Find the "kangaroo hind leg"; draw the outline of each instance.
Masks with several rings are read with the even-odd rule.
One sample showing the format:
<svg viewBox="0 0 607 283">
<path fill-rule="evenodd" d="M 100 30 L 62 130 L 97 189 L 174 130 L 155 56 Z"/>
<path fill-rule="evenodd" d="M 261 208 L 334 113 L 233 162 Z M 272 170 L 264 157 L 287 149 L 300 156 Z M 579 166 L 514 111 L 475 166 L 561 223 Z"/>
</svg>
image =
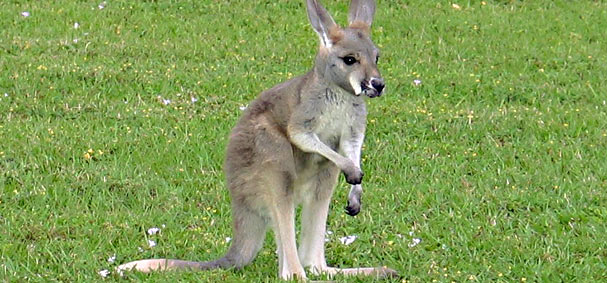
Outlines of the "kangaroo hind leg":
<svg viewBox="0 0 607 283">
<path fill-rule="evenodd" d="M 279 277 L 285 280 L 296 279 L 294 278 L 302 279 L 306 278 L 305 272 L 298 258 L 295 236 L 295 206 L 293 184 L 293 176 L 288 172 L 273 166 L 268 166 L 263 174 L 263 178 L 268 189 L 268 206 L 277 247 L 279 266 Z"/>
<path fill-rule="evenodd" d="M 331 164 L 319 170 L 317 174 L 307 180 L 302 186 L 301 190 L 305 190 L 302 206 L 300 243 L 298 251 L 299 257 L 303 266 L 309 268 L 311 272 L 315 274 L 326 273 L 332 272 L 327 266 L 325 258 L 325 240 L 326 224 L 331 197 L 338 178 L 339 170 L 337 167 Z"/>
<path fill-rule="evenodd" d="M 326 228 L 326 224 L 331 197 L 336 184 L 339 173 L 339 169 L 333 165 L 322 169 L 302 187 L 307 192 L 306 197 L 303 201 L 302 214 L 301 220 L 302 224 L 300 243 L 298 252 L 302 265 L 308 268 L 315 274 L 325 274 L 331 277 L 337 274 L 342 274 L 346 276 L 360 276 L 358 275 L 377 277 L 398 277 L 397 272 L 387 267 L 340 268 L 330 267 L 326 264 L 324 243 Z"/>
</svg>

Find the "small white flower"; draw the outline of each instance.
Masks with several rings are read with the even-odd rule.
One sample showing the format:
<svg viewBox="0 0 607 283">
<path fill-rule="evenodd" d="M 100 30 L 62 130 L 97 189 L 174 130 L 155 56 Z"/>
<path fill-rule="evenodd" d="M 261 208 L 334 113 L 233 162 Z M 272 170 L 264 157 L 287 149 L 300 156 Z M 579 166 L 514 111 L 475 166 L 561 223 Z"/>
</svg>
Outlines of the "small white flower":
<svg viewBox="0 0 607 283">
<path fill-rule="evenodd" d="M 241 106 L 238 108 L 242 111 L 246 110 L 248 106 L 249 105 L 243 105 L 245 106 Z"/>
<path fill-rule="evenodd" d="M 25 11 L 20 14 L 24 17 L 29 17 L 30 16 L 30 12 L 26 11 Z"/>
<path fill-rule="evenodd" d="M 116 259 L 116 255 L 114 253 L 114 255 L 108 258 L 107 261 L 110 263 L 114 263 Z"/>
<path fill-rule="evenodd" d="M 138 247 L 138 251 L 140 252 L 144 252 L 144 249 L 142 247 Z"/>
<path fill-rule="evenodd" d="M 229 243 L 232 239 L 233 238 L 227 237 L 225 239 L 226 244 L 227 243 Z"/>
<path fill-rule="evenodd" d="M 153 235 L 159 233 L 161 230 L 159 228 L 155 227 L 151 228 L 150 227 L 147 231 L 148 235 Z"/>
<path fill-rule="evenodd" d="M 98 273 L 101 277 L 105 278 L 110 275 L 111 272 L 109 270 L 105 269 L 98 272 Z"/>
<path fill-rule="evenodd" d="M 417 86 L 421 85 L 422 81 L 418 79 L 414 79 L 416 80 L 413 80 L 414 85 Z"/>
<path fill-rule="evenodd" d="M 80 25 L 78 24 L 80 23 L 76 22 L 74 24 L 74 29 L 78 29 Z"/>
<path fill-rule="evenodd" d="M 154 240 L 148 240 L 148 246 L 151 248 L 155 247 L 157 244 Z"/>
<path fill-rule="evenodd" d="M 98 9 L 100 9 L 100 10 L 105 8 L 105 7 L 107 3 L 108 2 L 104 1 L 98 5 Z"/>
<path fill-rule="evenodd" d="M 171 102 L 171 100 L 169 99 L 162 99 L 163 104 L 166 105 L 170 104 Z"/>
<path fill-rule="evenodd" d="M 347 236 L 339 238 L 340 242 L 345 245 L 349 245 L 354 242 L 357 238 L 359 236 L 353 235 L 349 235 L 351 236 Z"/>
<path fill-rule="evenodd" d="M 329 236 L 333 234 L 333 231 L 327 230 L 326 229 L 324 241 L 327 242 L 329 242 L 330 241 Z"/>
<path fill-rule="evenodd" d="M 4 93 L 4 97 L 8 97 L 9 96 L 8 93 Z"/>
<path fill-rule="evenodd" d="M 413 238 L 411 242 L 412 243 L 407 244 L 409 245 L 407 246 L 411 248 L 417 246 L 420 242 L 421 244 L 421 239 L 419 238 Z"/>
<path fill-rule="evenodd" d="M 199 100 L 197 98 L 193 97 L 191 97 L 191 103 L 195 103 Z"/>
<path fill-rule="evenodd" d="M 78 43 L 79 39 L 78 38 L 74 38 L 76 39 L 73 39 L 73 43 Z"/>
</svg>

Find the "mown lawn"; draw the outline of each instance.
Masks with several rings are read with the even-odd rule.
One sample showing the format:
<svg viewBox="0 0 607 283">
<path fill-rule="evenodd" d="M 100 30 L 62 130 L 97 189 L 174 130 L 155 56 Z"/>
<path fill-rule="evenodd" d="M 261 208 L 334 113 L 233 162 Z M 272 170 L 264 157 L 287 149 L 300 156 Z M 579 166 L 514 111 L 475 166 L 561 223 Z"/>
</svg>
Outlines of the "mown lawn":
<svg viewBox="0 0 607 283">
<path fill-rule="evenodd" d="M 105 1 L 54 1 L 0 1 L 0 277 L 4 281 L 100 281 L 103 269 L 112 272 L 103 280 L 121 280 L 112 268 L 131 260 L 156 256 L 209 261 L 227 250 L 226 237 L 231 237 L 229 201 L 221 166 L 229 132 L 247 103 L 263 90 L 310 69 L 318 42 L 308 23 L 303 0 L 246 1 Z M 327 261 L 332 265 L 344 267 L 386 265 L 398 270 L 408 282 L 493 281 L 512 282 L 607 281 L 607 3 L 600 1 L 379 1 L 373 36 L 382 51 L 380 66 L 388 86 L 387 95 L 368 101 L 369 121 L 364 153 L 365 187 L 363 211 L 356 218 L 344 214 L 348 187 L 343 180 L 336 191 L 328 223 Z M 271 235 L 255 262 L 242 270 L 146 274 L 128 273 L 125 278 L 152 281 L 261 282 L 276 281 L 277 261 Z M 340 23 L 346 23 L 347 1 L 327 0 L 322 1 Z M 344 246 L 339 238 L 356 234 L 355 242 Z M 162 231 L 150 236 L 146 230 L 156 227 Z M 336 281 L 353 281 L 339 276 Z"/>
</svg>

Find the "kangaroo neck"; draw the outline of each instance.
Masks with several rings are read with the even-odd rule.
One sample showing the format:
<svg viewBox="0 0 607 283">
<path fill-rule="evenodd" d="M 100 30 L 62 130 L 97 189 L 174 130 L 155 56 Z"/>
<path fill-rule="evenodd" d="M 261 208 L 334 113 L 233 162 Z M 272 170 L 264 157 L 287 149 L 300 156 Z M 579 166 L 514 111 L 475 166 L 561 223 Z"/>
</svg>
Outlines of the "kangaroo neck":
<svg viewBox="0 0 607 283">
<path fill-rule="evenodd" d="M 326 77 L 327 65 L 327 55 L 327 50 L 321 48 L 315 58 L 315 64 L 313 68 L 313 72 L 316 74 L 319 79 L 322 79 Z"/>
</svg>

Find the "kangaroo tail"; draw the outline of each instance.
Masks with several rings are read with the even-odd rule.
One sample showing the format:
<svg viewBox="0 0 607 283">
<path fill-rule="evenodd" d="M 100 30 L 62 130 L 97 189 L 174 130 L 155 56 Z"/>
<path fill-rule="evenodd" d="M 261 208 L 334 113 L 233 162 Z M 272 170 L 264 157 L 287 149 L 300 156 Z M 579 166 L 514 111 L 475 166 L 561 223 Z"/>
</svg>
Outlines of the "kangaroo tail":
<svg viewBox="0 0 607 283">
<path fill-rule="evenodd" d="M 238 264 L 234 260 L 230 260 L 225 256 L 216 260 L 203 262 L 188 261 L 173 259 L 151 259 L 139 260 L 126 263 L 119 266 L 115 269 L 119 272 L 135 270 L 146 273 L 154 271 L 177 270 L 206 270 L 220 268 L 225 269 L 234 267 Z"/>
<path fill-rule="evenodd" d="M 216 269 L 240 268 L 252 261 L 261 247 L 263 238 L 256 239 L 239 237 L 234 239 L 231 246 L 226 254 L 222 257 L 218 259 L 210 261 L 189 261 L 174 259 L 147 259 L 134 261 L 123 264 L 117 267 L 116 270 L 119 273 L 132 270 L 146 273 L 154 271 L 186 270 L 197 271 Z"/>
<path fill-rule="evenodd" d="M 228 251 L 224 256 L 216 260 L 199 262 L 195 261 L 188 261 L 173 259 L 148 259 L 129 262 L 121 265 L 115 269 L 119 273 L 125 271 L 134 270 L 142 272 L 147 272 L 169 270 L 200 270 L 238 268 L 245 266 L 253 260 L 263 244 L 267 227 L 265 220 L 257 214 L 251 213 L 245 210 L 233 209 L 234 238 Z"/>
<path fill-rule="evenodd" d="M 200 270 L 238 268 L 245 266 L 253 260 L 262 246 L 267 228 L 267 224 L 263 218 L 257 214 L 251 213 L 247 210 L 243 209 L 233 208 L 233 221 L 234 233 L 230 248 L 224 256 L 216 260 L 199 262 L 195 261 L 188 261 L 173 259 L 148 259 L 129 262 L 121 265 L 115 269 L 119 273 L 125 271 L 134 270 L 142 272 L 146 272 L 169 270 Z"/>
</svg>

